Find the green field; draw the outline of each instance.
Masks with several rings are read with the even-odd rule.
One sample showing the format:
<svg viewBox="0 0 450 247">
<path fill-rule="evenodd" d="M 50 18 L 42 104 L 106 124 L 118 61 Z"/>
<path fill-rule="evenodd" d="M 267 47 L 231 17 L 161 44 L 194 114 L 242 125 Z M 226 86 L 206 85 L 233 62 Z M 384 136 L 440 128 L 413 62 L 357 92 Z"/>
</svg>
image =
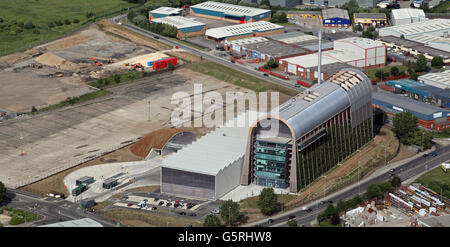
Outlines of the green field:
<svg viewBox="0 0 450 247">
<path fill-rule="evenodd" d="M 415 179 L 414 183 L 419 183 L 429 188 L 438 193 L 440 193 L 440 189 L 442 188 L 442 195 L 448 198 L 450 198 L 450 171 L 444 172 L 440 166 L 436 168 L 421 176 L 416 180 Z"/>
<path fill-rule="evenodd" d="M 93 21 L 105 16 L 114 16 L 119 14 L 120 10 L 139 5 L 129 3 L 123 0 L 98 0 L 94 1 L 84 0 L 73 0 L 69 1 L 53 0 L 16 0 L 12 1 L 0 1 L 0 56 L 17 51 L 22 51 L 36 45 L 50 41 L 68 34 Z M 23 25 L 30 20 L 35 27 L 31 29 L 26 29 Z M 88 19 L 86 13 L 90 11 L 95 15 Z M 56 21 L 61 21 L 63 25 L 59 26 L 54 23 Z M 51 29 L 49 25 L 52 21 L 55 26 Z M 70 24 L 65 24 L 66 19 L 70 21 Z M 78 23 L 73 23 L 76 18 Z"/>
</svg>

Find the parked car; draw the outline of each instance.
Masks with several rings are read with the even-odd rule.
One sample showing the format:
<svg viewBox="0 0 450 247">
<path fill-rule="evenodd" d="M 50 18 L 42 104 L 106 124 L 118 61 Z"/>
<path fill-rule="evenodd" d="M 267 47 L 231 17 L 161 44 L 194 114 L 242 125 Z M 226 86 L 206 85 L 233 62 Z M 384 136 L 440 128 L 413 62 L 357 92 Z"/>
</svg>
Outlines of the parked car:
<svg viewBox="0 0 450 247">
<path fill-rule="evenodd" d="M 163 205 L 165 203 L 162 201 L 160 201 L 158 205 Z"/>
<path fill-rule="evenodd" d="M 190 209 L 194 206 L 191 205 L 186 206 L 187 209 Z"/>
<path fill-rule="evenodd" d="M 180 204 L 176 203 L 174 205 L 175 209 L 176 208 L 180 206 Z"/>
<path fill-rule="evenodd" d="M 128 203 L 127 206 L 130 207 L 134 205 L 132 203 Z"/>
<path fill-rule="evenodd" d="M 168 207 L 169 207 L 173 204 L 169 202 L 165 205 Z"/>
<path fill-rule="evenodd" d="M 266 73 L 264 73 L 264 76 L 270 76 Z"/>
<path fill-rule="evenodd" d="M 329 200 L 328 203 L 331 204 L 334 202 L 331 200 Z"/>
<path fill-rule="evenodd" d="M 155 39 L 159 39 L 159 37 L 158 36 L 154 36 Z"/>
<path fill-rule="evenodd" d="M 294 215 L 290 215 L 289 218 L 291 220 L 296 218 L 296 216 Z"/>
<path fill-rule="evenodd" d="M 215 214 L 219 214 L 220 213 L 220 209 L 214 209 L 210 211 L 212 212 L 211 213 Z"/>
<path fill-rule="evenodd" d="M 324 201 L 320 201 L 320 205 L 326 204 L 328 202 Z"/>
<path fill-rule="evenodd" d="M 154 200 L 156 203 L 159 199 L 160 198 L 154 198 Z"/>
<path fill-rule="evenodd" d="M 396 169 L 391 169 L 390 171 L 392 174 L 395 170 Z"/>
<path fill-rule="evenodd" d="M 155 207 L 150 208 L 153 210 L 157 210 L 157 207 L 153 206 Z"/>
<path fill-rule="evenodd" d="M 430 155 L 426 153 L 422 155 L 424 156 L 422 157 L 428 157 Z"/>
<path fill-rule="evenodd" d="M 186 215 L 186 212 L 179 212 L 180 215 Z"/>
</svg>

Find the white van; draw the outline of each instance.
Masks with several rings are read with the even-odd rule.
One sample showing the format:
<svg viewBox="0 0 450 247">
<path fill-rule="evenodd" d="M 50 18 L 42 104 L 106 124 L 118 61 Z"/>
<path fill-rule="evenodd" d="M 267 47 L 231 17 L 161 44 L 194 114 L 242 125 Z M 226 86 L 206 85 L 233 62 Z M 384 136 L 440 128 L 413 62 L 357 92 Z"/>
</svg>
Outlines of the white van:
<svg viewBox="0 0 450 247">
<path fill-rule="evenodd" d="M 139 203 L 137 205 L 138 208 L 142 208 L 146 206 L 146 200 L 144 200 Z"/>
</svg>

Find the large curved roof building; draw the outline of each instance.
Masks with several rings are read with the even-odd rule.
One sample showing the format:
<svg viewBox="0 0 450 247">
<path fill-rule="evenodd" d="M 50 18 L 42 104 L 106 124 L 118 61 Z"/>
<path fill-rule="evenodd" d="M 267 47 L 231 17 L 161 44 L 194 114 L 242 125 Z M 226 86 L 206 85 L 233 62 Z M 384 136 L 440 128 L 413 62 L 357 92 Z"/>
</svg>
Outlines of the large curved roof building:
<svg viewBox="0 0 450 247">
<path fill-rule="evenodd" d="M 246 185 L 253 183 L 259 185 L 280 188 L 289 188 L 291 192 L 296 192 L 303 188 L 372 139 L 372 103 L 371 82 L 361 71 L 354 69 L 344 69 L 329 78 L 324 82 L 311 88 L 304 93 L 299 94 L 263 118 L 258 120 L 250 129 L 247 141 L 246 152 L 241 174 L 241 184 Z"/>
</svg>

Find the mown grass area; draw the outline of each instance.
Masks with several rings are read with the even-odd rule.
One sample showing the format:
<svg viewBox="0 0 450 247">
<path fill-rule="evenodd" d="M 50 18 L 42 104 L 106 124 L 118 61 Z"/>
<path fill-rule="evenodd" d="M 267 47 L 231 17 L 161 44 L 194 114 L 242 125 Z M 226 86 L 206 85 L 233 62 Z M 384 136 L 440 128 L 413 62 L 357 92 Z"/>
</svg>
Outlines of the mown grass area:
<svg viewBox="0 0 450 247">
<path fill-rule="evenodd" d="M 413 182 L 415 183 L 419 183 L 431 189 L 439 194 L 440 194 L 442 187 L 442 195 L 448 198 L 450 198 L 450 172 L 445 173 L 440 166 L 432 170 L 421 176 Z"/>
<path fill-rule="evenodd" d="M 426 10 L 425 11 L 425 12 L 430 13 L 448 13 L 450 8 L 450 1 L 443 1 L 443 2 L 433 8 Z"/>
<path fill-rule="evenodd" d="M 446 130 L 436 131 L 432 131 L 432 134 L 433 138 L 450 138 L 450 129 L 444 129 Z"/>
<path fill-rule="evenodd" d="M 369 78 L 370 79 L 377 79 L 377 76 L 376 78 L 375 73 L 381 69 L 383 72 L 383 73 L 387 72 L 391 73 L 391 68 L 393 67 L 397 67 L 399 70 L 399 72 L 404 71 L 407 75 L 408 66 L 404 65 L 397 65 L 395 66 L 385 66 L 381 68 L 378 68 L 370 69 L 367 71 L 367 75 Z"/>
<path fill-rule="evenodd" d="M 11 225 L 18 225 L 23 223 L 28 222 L 34 221 L 40 218 L 40 216 L 23 210 L 7 207 L 5 208 L 0 210 L 0 213 L 5 213 L 3 212 L 4 210 L 8 211 L 8 215 L 11 216 L 11 219 L 9 223 Z"/>
<path fill-rule="evenodd" d="M 240 71 L 238 71 L 214 62 L 210 61 L 206 62 L 190 64 L 189 68 L 195 71 L 214 77 L 218 79 L 226 82 L 231 83 L 237 86 L 249 89 L 255 92 L 276 91 L 283 93 L 290 96 L 295 96 L 298 92 L 279 85 L 277 84 L 262 80 Z"/>
<path fill-rule="evenodd" d="M 85 94 L 78 97 L 74 97 L 72 98 L 70 97 L 63 101 L 57 104 L 52 105 L 39 109 L 35 112 L 31 112 L 32 114 L 42 112 L 59 108 L 76 104 L 77 103 L 85 102 L 93 99 L 98 98 L 112 94 L 112 92 L 105 90 L 102 89 L 97 91 Z"/>
<path fill-rule="evenodd" d="M 26 50 L 31 47 L 66 35 L 101 17 L 111 15 L 118 15 L 120 10 L 141 5 L 139 4 L 133 4 L 123 0 L 98 0 L 94 1 L 78 0 L 65 1 L 55 0 L 16 0 L 12 1 L 0 1 L 0 56 L 13 52 Z M 24 28 L 23 24 L 29 21 L 31 21 L 35 27 L 31 29 Z M 87 17 L 87 12 L 92 12 L 94 16 Z M 58 26 L 53 22 L 61 21 L 62 25 Z M 54 27 L 49 26 L 50 22 L 54 23 Z M 66 19 L 70 22 L 65 23 Z"/>
<path fill-rule="evenodd" d="M 202 221 L 183 217 L 165 215 L 156 213 L 146 212 L 116 208 L 108 210 L 98 213 L 102 215 L 118 221 L 141 221 L 146 223 L 152 226 L 163 227 L 186 227 L 191 224 L 194 227 L 201 227 L 203 223 Z"/>
</svg>

